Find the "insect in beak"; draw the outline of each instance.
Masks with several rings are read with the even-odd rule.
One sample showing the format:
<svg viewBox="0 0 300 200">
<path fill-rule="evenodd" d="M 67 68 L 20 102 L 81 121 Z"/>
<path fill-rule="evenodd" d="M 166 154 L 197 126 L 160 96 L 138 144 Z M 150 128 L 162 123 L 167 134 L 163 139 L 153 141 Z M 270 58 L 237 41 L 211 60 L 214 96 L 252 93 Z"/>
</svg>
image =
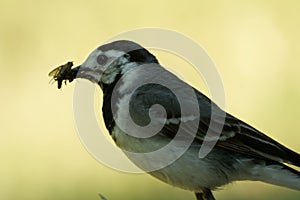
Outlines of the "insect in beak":
<svg viewBox="0 0 300 200">
<path fill-rule="evenodd" d="M 57 81 L 58 85 L 58 89 L 60 89 L 62 85 L 63 80 L 66 85 L 67 81 L 72 82 L 76 76 L 76 75 L 79 70 L 79 67 L 81 66 L 72 69 L 73 63 L 74 62 L 67 62 L 67 63 L 58 67 L 51 71 L 48 75 L 52 77 L 53 78 L 49 81 L 52 82 L 52 80 Z"/>
</svg>

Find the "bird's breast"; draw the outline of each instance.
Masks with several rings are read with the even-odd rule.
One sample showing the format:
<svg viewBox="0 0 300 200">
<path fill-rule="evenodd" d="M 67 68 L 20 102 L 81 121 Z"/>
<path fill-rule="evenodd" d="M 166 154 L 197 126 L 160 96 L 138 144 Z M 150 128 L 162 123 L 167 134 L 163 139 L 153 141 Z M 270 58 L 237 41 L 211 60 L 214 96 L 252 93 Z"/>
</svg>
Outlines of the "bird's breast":
<svg viewBox="0 0 300 200">
<path fill-rule="evenodd" d="M 154 137 L 148 138 L 135 138 L 125 133 L 117 127 L 112 130 L 112 135 L 115 139 L 116 144 L 121 148 L 129 159 L 136 165 L 143 170 L 146 170 L 151 175 L 166 183 L 185 189 L 195 191 L 199 191 L 204 188 L 215 188 L 230 182 L 221 170 L 214 168 L 214 160 L 209 156 L 203 159 L 198 158 L 199 146 L 190 146 L 182 155 L 177 158 L 175 158 L 173 162 L 167 163 L 165 162 L 172 156 L 176 155 L 176 151 L 181 151 L 182 147 L 176 147 L 163 151 L 159 151 L 170 143 L 171 139 L 159 134 Z M 150 153 L 158 153 L 158 155 L 153 157 L 149 157 L 145 154 Z M 140 155 L 138 158 L 134 155 Z M 156 169 L 159 165 L 160 169 Z M 137 154 L 131 154 L 131 152 L 135 153 Z M 210 155 L 213 157 L 216 155 Z M 213 159 L 219 159 L 217 157 Z"/>
</svg>

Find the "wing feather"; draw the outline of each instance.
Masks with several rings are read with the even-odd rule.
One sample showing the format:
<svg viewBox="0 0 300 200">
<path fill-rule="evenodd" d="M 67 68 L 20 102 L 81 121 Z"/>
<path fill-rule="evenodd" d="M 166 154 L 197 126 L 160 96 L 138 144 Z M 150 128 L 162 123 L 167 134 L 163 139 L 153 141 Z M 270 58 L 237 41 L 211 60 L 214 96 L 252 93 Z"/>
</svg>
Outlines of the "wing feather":
<svg viewBox="0 0 300 200">
<path fill-rule="evenodd" d="M 300 155 L 277 142 L 256 129 L 235 117 L 227 113 L 221 109 L 205 95 L 194 89 L 198 101 L 193 101 L 187 94 L 184 103 L 191 105 L 191 108 L 195 108 L 195 106 L 199 106 L 200 114 L 200 118 L 194 120 L 193 116 L 182 116 L 180 112 L 180 105 L 173 92 L 162 86 L 153 84 L 154 85 L 148 85 L 136 91 L 131 100 L 131 116 L 142 125 L 148 124 L 150 119 L 146 117 L 151 106 L 155 104 L 161 104 L 166 110 L 167 120 L 160 133 L 172 138 L 175 137 L 181 123 L 186 123 L 188 119 L 196 121 L 192 125 L 186 126 L 184 130 L 186 134 L 191 134 L 195 135 L 194 130 L 198 130 L 196 132 L 195 142 L 202 144 L 208 130 L 217 136 L 208 139 L 217 141 L 216 146 L 222 148 L 242 154 L 257 157 L 263 159 L 267 159 L 276 161 L 289 163 L 300 167 Z M 177 88 L 183 95 L 185 87 L 191 87 L 177 79 L 173 84 L 178 84 Z M 218 125 L 216 127 L 224 126 L 218 134 L 218 129 L 213 126 L 209 126 L 212 124 Z M 214 106 L 214 116 L 212 119 L 212 106 Z"/>
</svg>

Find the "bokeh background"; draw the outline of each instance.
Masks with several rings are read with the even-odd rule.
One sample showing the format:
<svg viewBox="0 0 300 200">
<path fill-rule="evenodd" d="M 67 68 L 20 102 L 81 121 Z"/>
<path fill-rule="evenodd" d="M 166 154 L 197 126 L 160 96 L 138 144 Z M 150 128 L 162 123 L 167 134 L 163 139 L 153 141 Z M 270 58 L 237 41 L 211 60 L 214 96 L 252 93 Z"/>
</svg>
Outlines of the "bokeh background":
<svg viewBox="0 0 300 200">
<path fill-rule="evenodd" d="M 195 199 L 192 193 L 169 186 L 145 174 L 132 175 L 114 170 L 99 163 L 88 153 L 81 143 L 74 124 L 72 106 L 74 83 L 58 91 L 55 85 L 48 84 L 50 79 L 47 75 L 51 69 L 70 60 L 79 65 L 94 48 L 111 37 L 121 32 L 142 27 L 160 27 L 178 31 L 192 38 L 204 47 L 216 64 L 223 80 L 227 99 L 227 111 L 248 122 L 289 147 L 300 152 L 300 78 L 300 5 L 299 1 L 236 1 L 232 0 L 224 1 L 136 1 L 94 1 L 76 0 L 62 1 L 26 0 L 22 1 L 12 0 L 0 0 L 0 74 L 1 102 L 0 129 L 1 133 L 0 148 L 0 199 L 6 200 L 63 199 L 67 200 L 82 199 L 99 199 L 98 193 L 104 194 L 109 200 L 120 199 Z M 300 199 L 300 192 L 256 182 L 234 183 L 215 193 L 216 199 Z M 176 61 L 164 53 L 157 54 L 163 64 L 176 67 Z M 191 80 L 197 87 L 197 80 Z"/>
</svg>

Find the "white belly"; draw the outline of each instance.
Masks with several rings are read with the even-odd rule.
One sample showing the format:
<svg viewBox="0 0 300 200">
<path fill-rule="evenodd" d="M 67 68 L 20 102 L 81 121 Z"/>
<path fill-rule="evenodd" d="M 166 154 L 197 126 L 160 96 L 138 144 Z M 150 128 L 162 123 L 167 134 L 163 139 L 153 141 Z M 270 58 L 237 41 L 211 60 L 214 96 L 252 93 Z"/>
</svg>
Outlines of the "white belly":
<svg viewBox="0 0 300 200">
<path fill-rule="evenodd" d="M 200 191 L 204 188 L 208 188 L 212 189 L 230 182 L 224 172 L 219 169 L 219 166 L 214 166 L 214 154 L 212 151 L 206 158 L 200 159 L 198 156 L 200 146 L 192 145 L 183 155 L 174 162 L 169 165 L 157 170 L 146 172 L 153 176 L 169 184 L 185 189 L 196 191 Z M 115 128 L 113 132 L 113 136 L 115 139 L 117 145 L 122 149 L 126 151 L 142 153 L 143 152 L 152 152 L 168 144 L 172 140 L 164 136 L 158 136 L 151 138 L 143 139 L 130 136 L 124 133 L 117 128 Z M 179 148 L 174 148 L 173 150 L 165 151 L 155 159 L 148 159 L 144 157 L 137 159 L 125 152 L 129 159 L 139 167 L 143 169 L 153 169 L 161 163 L 164 163 L 169 156 L 174 154 L 174 150 Z"/>
</svg>

